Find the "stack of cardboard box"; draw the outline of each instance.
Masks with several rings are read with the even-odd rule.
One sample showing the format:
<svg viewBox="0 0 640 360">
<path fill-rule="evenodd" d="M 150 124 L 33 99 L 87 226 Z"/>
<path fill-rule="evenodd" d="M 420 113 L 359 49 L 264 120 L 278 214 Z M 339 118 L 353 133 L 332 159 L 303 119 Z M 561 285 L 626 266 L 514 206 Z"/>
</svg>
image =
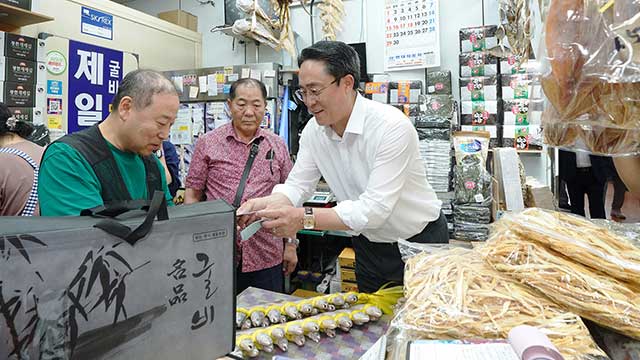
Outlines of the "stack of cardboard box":
<svg viewBox="0 0 640 360">
<path fill-rule="evenodd" d="M 358 291 L 356 280 L 355 269 L 355 254 L 353 248 L 345 248 L 341 253 L 338 258 L 339 266 L 339 275 L 341 283 L 341 292 Z"/>
<path fill-rule="evenodd" d="M 31 122 L 35 124 L 44 124 L 44 118 L 46 91 L 46 76 L 47 72 L 45 62 L 44 41 L 22 35 L 0 32 L 0 101 L 6 104 L 15 117 L 19 120 Z"/>
</svg>

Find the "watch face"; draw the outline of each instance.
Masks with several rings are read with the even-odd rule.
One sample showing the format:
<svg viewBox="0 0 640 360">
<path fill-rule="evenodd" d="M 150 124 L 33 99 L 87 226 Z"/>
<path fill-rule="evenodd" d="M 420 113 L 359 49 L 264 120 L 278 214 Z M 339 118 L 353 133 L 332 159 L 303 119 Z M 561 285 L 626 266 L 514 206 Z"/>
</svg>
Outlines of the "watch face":
<svg viewBox="0 0 640 360">
<path fill-rule="evenodd" d="M 314 225 L 314 220 L 312 216 L 309 216 L 305 215 L 303 225 L 305 229 L 313 229 Z"/>
</svg>

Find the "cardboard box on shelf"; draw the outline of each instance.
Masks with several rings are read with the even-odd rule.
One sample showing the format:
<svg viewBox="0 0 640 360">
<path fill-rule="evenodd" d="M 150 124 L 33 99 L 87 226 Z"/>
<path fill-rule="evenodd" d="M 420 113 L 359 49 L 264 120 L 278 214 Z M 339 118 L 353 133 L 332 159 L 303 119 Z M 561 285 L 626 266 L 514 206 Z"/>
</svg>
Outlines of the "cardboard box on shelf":
<svg viewBox="0 0 640 360">
<path fill-rule="evenodd" d="M 341 277 L 342 281 L 352 282 L 356 282 L 356 277 L 355 270 L 353 269 L 345 268 L 341 268 Z"/>
<path fill-rule="evenodd" d="M 158 14 L 158 17 L 162 19 L 183 27 L 196 32 L 198 31 L 197 21 L 198 21 L 196 16 L 185 11 L 181 10 L 173 10 L 171 11 L 163 12 Z"/>
<path fill-rule="evenodd" d="M 20 8 L 29 11 L 31 11 L 32 5 L 32 1 L 30 0 L 0 0 L 0 4 L 5 4 Z"/>
<path fill-rule="evenodd" d="M 31 108 L 35 107 L 41 109 L 45 108 L 46 102 L 45 98 L 46 94 L 44 85 L 38 84 L 25 84 L 9 82 L 0 82 L 0 102 L 4 102 L 9 107 L 24 107 Z"/>
<path fill-rule="evenodd" d="M 42 40 L 18 34 L 9 33 L 0 31 L 0 56 L 4 56 L 12 58 L 41 62 L 46 62 L 45 42 Z"/>
<path fill-rule="evenodd" d="M 341 291 L 344 292 L 349 292 L 353 291 L 354 292 L 358 292 L 358 287 L 356 283 L 354 282 L 343 281 L 341 283 Z"/>
<path fill-rule="evenodd" d="M 46 83 L 46 67 L 44 63 L 21 59 L 0 56 L 0 81 L 14 82 L 26 84 Z"/>
<path fill-rule="evenodd" d="M 338 258 L 341 269 L 346 268 L 355 269 L 355 253 L 353 249 L 351 248 L 344 248 L 342 252 L 340 254 Z"/>
</svg>

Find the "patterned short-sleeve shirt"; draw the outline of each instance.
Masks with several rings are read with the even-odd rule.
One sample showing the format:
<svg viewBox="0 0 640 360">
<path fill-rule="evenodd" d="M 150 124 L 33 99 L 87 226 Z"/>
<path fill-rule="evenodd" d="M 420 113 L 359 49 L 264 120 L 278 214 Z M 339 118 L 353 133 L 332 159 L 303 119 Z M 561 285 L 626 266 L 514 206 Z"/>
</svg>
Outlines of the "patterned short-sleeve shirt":
<svg viewBox="0 0 640 360">
<path fill-rule="evenodd" d="M 232 124 L 230 123 L 205 134 L 197 141 L 185 183 L 187 188 L 205 191 L 206 200 L 223 199 L 232 205 L 253 141 L 260 137 L 259 150 L 249 174 L 242 199 L 242 203 L 250 199 L 269 195 L 276 184 L 284 183 L 293 165 L 286 145 L 282 139 L 269 130 L 258 129 L 254 138 L 250 143 L 245 143 L 238 137 Z M 262 228 L 252 238 L 241 242 L 238 233 L 237 243 L 241 261 L 242 272 L 252 272 L 275 266 L 283 261 L 283 241 Z"/>
</svg>

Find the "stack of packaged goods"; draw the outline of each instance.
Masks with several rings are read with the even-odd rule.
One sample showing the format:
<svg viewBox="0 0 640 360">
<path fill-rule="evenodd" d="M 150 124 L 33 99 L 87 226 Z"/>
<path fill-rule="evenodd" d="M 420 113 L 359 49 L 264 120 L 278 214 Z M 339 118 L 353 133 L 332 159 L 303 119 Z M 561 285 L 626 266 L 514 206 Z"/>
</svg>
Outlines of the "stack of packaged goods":
<svg viewBox="0 0 640 360">
<path fill-rule="evenodd" d="M 340 280 L 340 288 L 342 292 L 358 291 L 355 272 L 355 251 L 351 248 L 345 248 L 340 254 L 338 258 L 338 277 Z"/>
<path fill-rule="evenodd" d="M 419 95 L 419 115 L 414 122 L 418 132 L 420 153 L 425 165 L 427 178 L 430 184 L 437 193 L 445 193 L 449 191 L 451 186 L 451 168 L 452 164 L 451 141 L 451 130 L 456 108 L 454 99 L 451 93 L 451 74 L 447 71 L 427 72 L 427 95 Z"/>
<path fill-rule="evenodd" d="M 38 125 L 43 125 L 45 121 L 46 94 L 47 74 L 45 63 L 46 57 L 44 41 L 29 37 L 10 33 L 0 32 L 0 101 L 6 104 L 14 117 L 19 120 L 28 122 Z M 61 101 L 52 97 L 50 107 L 51 114 L 60 114 L 62 110 Z M 61 93 L 62 89 L 58 89 Z"/>
<path fill-rule="evenodd" d="M 422 82 L 419 80 L 408 80 L 404 81 L 390 81 L 388 84 L 388 103 L 401 110 L 411 121 L 415 125 L 420 115 L 420 97 L 422 94 Z"/>
<path fill-rule="evenodd" d="M 497 26 L 491 25 L 478 27 L 462 28 L 459 33 L 461 54 L 459 58 L 460 72 L 460 121 L 462 131 L 488 131 L 491 137 L 490 147 L 493 148 L 501 145 L 502 134 L 501 130 L 502 120 L 501 116 L 502 112 L 500 73 L 500 59 L 488 51 L 498 45 L 499 40 L 496 34 Z"/>
<path fill-rule="evenodd" d="M 454 133 L 453 139 L 456 163 L 454 170 L 454 200 L 453 209 L 454 231 L 453 237 L 458 240 L 475 241 L 483 241 L 487 239 L 489 234 L 489 224 L 491 220 L 491 209 L 493 200 L 492 193 L 492 178 L 486 169 L 486 162 L 489 144 L 490 134 L 486 132 L 460 132 Z"/>
<path fill-rule="evenodd" d="M 443 192 L 437 193 L 438 199 L 442 201 L 441 209 L 446 218 L 448 228 L 449 238 L 454 238 L 454 226 L 453 205 L 455 194 L 452 190 L 449 192 Z"/>
</svg>

